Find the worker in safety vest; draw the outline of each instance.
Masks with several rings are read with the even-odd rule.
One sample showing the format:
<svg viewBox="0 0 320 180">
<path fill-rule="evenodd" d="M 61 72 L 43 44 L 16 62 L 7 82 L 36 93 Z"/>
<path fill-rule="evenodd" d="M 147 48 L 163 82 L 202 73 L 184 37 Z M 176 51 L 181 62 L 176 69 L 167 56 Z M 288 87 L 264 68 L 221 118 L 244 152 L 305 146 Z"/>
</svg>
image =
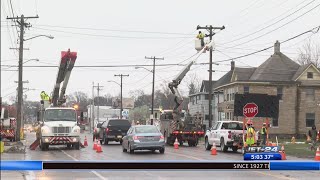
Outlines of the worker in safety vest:
<svg viewBox="0 0 320 180">
<path fill-rule="evenodd" d="M 266 123 L 263 123 L 263 127 L 261 128 L 260 133 L 262 140 L 262 145 L 266 145 L 267 131 L 266 127 Z"/>
<path fill-rule="evenodd" d="M 50 97 L 44 92 L 46 91 L 42 91 L 40 95 L 42 100 L 50 100 Z"/>
<path fill-rule="evenodd" d="M 198 39 L 201 40 L 201 45 L 203 48 L 204 44 L 204 38 L 205 36 L 200 30 L 199 33 L 197 36 Z"/>
<path fill-rule="evenodd" d="M 248 120 L 247 125 L 246 140 L 247 147 L 248 146 L 252 146 L 255 142 L 255 131 L 253 127 L 253 124 L 251 120 Z"/>
</svg>

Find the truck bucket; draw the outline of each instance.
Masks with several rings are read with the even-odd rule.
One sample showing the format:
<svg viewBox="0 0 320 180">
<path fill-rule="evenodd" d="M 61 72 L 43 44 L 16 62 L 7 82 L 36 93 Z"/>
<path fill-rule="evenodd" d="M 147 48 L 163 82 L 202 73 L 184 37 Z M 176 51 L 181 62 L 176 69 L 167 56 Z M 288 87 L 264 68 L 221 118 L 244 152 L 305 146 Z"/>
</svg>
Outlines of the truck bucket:
<svg viewBox="0 0 320 180">
<path fill-rule="evenodd" d="M 34 141 L 29 147 L 31 150 L 35 150 L 40 144 L 40 139 L 38 139 Z"/>
</svg>

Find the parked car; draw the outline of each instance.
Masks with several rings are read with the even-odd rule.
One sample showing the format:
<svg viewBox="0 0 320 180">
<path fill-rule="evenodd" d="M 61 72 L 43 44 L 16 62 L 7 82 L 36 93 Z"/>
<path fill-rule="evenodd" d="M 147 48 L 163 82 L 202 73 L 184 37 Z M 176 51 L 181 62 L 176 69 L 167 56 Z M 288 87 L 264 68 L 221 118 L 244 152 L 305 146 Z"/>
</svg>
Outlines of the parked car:
<svg viewBox="0 0 320 180">
<path fill-rule="evenodd" d="M 120 142 L 121 145 L 122 143 L 122 138 L 127 135 L 127 132 L 131 126 L 130 122 L 128 120 L 122 119 L 110 119 L 105 121 L 101 124 L 99 135 L 101 144 L 107 144 L 110 142 L 108 141 L 113 141 Z"/>
<path fill-rule="evenodd" d="M 159 150 L 159 151 L 162 155 L 165 151 L 165 143 L 163 134 L 159 131 L 157 127 L 152 125 L 139 125 L 135 126 L 132 126 L 128 131 L 128 132 L 127 136 L 124 136 L 122 146 L 123 152 L 127 152 L 128 151 L 132 154 L 136 150 L 150 150 L 154 152 L 155 150 Z"/>
<path fill-rule="evenodd" d="M 100 130 L 101 124 L 102 126 L 103 121 L 101 122 L 99 122 L 95 124 L 93 134 L 93 141 L 96 139 L 100 140 L 99 136 Z"/>
</svg>

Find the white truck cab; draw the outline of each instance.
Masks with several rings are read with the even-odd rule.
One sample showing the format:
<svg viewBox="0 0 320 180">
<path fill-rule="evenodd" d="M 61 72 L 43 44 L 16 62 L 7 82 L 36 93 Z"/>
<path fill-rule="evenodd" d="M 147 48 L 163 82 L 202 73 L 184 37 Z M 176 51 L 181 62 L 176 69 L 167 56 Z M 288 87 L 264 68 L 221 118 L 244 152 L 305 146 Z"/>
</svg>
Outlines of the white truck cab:
<svg viewBox="0 0 320 180">
<path fill-rule="evenodd" d="M 45 109 L 42 120 L 41 124 L 40 139 L 40 146 L 42 150 L 47 150 L 50 145 L 67 145 L 68 148 L 72 147 L 75 149 L 80 149 L 80 128 L 77 124 L 77 117 L 76 112 L 74 108 L 66 107 L 50 107 Z"/>
</svg>

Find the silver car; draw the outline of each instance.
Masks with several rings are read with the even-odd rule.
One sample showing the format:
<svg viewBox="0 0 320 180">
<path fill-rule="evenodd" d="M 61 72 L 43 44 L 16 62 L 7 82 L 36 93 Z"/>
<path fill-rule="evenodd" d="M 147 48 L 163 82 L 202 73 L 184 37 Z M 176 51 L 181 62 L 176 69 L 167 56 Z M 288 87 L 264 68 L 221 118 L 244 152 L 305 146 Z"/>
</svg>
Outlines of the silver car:
<svg viewBox="0 0 320 180">
<path fill-rule="evenodd" d="M 127 152 L 128 151 L 132 154 L 136 150 L 150 150 L 154 152 L 155 150 L 159 150 L 160 153 L 163 154 L 165 150 L 165 146 L 164 137 L 157 127 L 152 125 L 136 125 L 138 126 L 133 126 L 128 130 L 127 135 L 123 137 L 123 142 L 122 144 L 123 152 Z"/>
</svg>

